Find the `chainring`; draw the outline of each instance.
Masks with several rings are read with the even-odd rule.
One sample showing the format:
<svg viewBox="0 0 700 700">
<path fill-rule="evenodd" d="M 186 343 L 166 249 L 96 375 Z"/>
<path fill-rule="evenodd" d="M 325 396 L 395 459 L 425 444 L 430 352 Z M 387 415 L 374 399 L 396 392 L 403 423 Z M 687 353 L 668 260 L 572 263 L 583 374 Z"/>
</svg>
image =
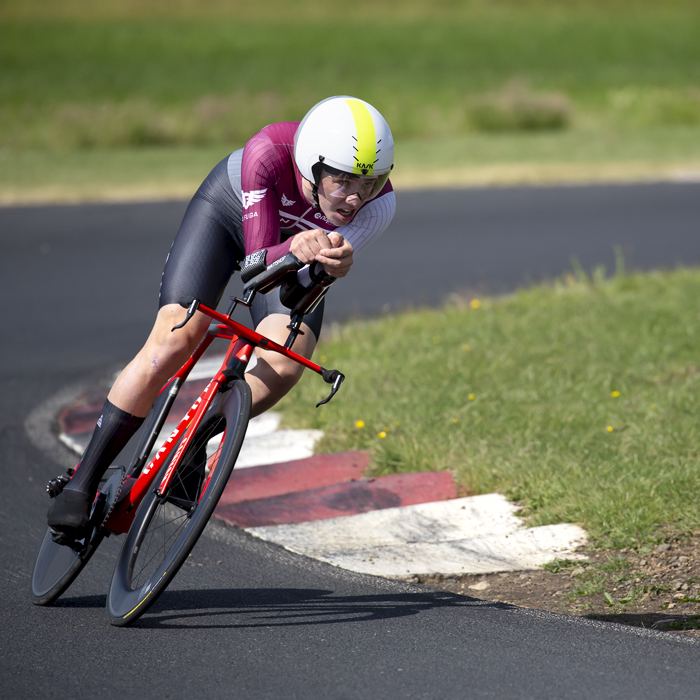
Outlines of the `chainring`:
<svg viewBox="0 0 700 700">
<path fill-rule="evenodd" d="M 100 495 L 105 496 L 100 505 L 96 500 L 91 517 L 91 521 L 99 528 L 103 527 L 110 516 L 117 503 L 122 488 L 127 478 L 125 467 L 121 466 L 109 467 L 114 472 L 107 480 L 100 490 Z M 96 510 L 101 506 L 102 512 L 101 516 Z"/>
</svg>

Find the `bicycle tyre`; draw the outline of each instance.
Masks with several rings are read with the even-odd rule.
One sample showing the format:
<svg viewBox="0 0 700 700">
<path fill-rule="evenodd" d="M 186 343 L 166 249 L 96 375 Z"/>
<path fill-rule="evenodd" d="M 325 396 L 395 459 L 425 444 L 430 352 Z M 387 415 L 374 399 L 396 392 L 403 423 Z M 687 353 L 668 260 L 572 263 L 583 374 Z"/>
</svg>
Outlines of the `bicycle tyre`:
<svg viewBox="0 0 700 700">
<path fill-rule="evenodd" d="M 59 545 L 53 541 L 50 528 L 47 529 L 38 553 L 32 575 L 30 597 L 33 604 L 43 606 L 50 605 L 65 592 L 88 562 L 106 534 L 100 526 L 118 494 L 124 475 L 124 468 L 111 466 L 107 473 L 109 475 L 100 491 L 104 495 L 104 499 L 98 499 L 93 509 L 92 518 L 98 522 L 93 527 L 83 549 L 79 552 L 66 545 Z"/>
<path fill-rule="evenodd" d="M 193 548 L 212 514 L 227 483 L 241 448 L 249 420 L 251 405 L 251 393 L 246 381 L 238 379 L 231 387 L 216 395 L 191 440 L 172 478 L 167 492 L 159 497 L 155 488 L 145 496 L 139 507 L 117 560 L 107 599 L 107 615 L 110 622 L 117 626 L 128 626 L 146 612 L 172 580 Z M 218 459 L 213 472 L 208 479 L 201 472 L 200 449 L 225 427 L 217 449 Z M 153 483 L 159 485 L 171 462 L 172 457 L 165 462 Z"/>
</svg>

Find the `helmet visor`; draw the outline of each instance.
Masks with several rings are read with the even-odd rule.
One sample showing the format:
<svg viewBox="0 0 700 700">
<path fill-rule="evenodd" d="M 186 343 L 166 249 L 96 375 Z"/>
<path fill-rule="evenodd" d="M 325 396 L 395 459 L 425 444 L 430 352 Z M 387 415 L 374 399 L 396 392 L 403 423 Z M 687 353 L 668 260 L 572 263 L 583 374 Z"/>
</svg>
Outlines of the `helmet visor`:
<svg viewBox="0 0 700 700">
<path fill-rule="evenodd" d="M 357 194 L 362 201 L 367 201 L 377 195 L 384 187 L 389 177 L 389 173 L 378 176 L 360 176 L 338 171 L 330 172 L 324 168 L 321 178 L 324 193 L 327 197 L 340 200 Z"/>
</svg>

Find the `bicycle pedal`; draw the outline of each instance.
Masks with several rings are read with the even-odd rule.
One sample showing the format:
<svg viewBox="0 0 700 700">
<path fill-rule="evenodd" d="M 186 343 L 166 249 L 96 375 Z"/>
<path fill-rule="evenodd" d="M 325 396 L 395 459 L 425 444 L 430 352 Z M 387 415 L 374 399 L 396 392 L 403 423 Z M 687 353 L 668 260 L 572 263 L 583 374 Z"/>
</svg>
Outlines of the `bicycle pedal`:
<svg viewBox="0 0 700 700">
<path fill-rule="evenodd" d="M 50 498 L 54 498 L 62 492 L 65 486 L 70 480 L 70 476 L 65 475 L 61 475 L 52 479 L 47 483 L 46 490 Z"/>
</svg>

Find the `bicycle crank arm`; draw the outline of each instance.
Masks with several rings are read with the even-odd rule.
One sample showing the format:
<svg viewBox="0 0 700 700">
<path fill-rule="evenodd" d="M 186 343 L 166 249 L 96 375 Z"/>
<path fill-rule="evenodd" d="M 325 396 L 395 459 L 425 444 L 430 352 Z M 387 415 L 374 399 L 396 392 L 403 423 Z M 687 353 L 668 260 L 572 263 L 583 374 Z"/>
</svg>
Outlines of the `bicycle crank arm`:
<svg viewBox="0 0 700 700">
<path fill-rule="evenodd" d="M 320 374 L 326 383 L 332 384 L 331 392 L 327 398 L 316 404 L 317 408 L 324 404 L 328 403 L 332 399 L 339 389 L 345 377 L 339 370 L 329 370 L 322 368 Z"/>
</svg>

